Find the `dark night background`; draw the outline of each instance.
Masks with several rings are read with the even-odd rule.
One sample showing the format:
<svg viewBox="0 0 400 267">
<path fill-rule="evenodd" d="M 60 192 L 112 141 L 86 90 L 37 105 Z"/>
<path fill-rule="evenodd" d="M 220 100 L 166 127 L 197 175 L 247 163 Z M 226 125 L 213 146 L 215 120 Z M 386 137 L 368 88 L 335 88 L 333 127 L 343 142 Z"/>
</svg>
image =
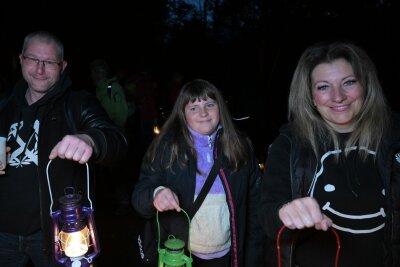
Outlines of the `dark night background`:
<svg viewBox="0 0 400 267">
<path fill-rule="evenodd" d="M 400 72 L 399 67 L 399 4 L 393 0 L 359 0 L 355 1 L 333 0 L 324 1 L 310 0 L 283 0 L 263 1 L 259 0 L 203 1 L 192 1 L 207 3 L 214 9 L 213 25 L 207 28 L 200 18 L 183 21 L 179 27 L 169 21 L 167 3 L 183 1 L 152 0 L 146 1 L 49 1 L 15 1 L 1 4 L 1 73 L 8 76 L 14 58 L 20 51 L 23 37 L 32 30 L 46 29 L 56 33 L 64 42 L 70 72 L 76 86 L 92 89 L 89 78 L 89 62 L 96 57 L 105 57 L 115 69 L 151 70 L 162 86 L 173 70 L 181 71 L 187 79 L 198 77 L 209 79 L 223 91 L 234 117 L 250 115 L 251 119 L 241 124 L 255 143 L 258 155 L 262 158 L 267 146 L 276 135 L 279 125 L 286 120 L 286 101 L 289 82 L 297 60 L 305 47 L 317 41 L 332 39 L 352 39 L 365 48 L 376 63 L 380 77 L 392 105 L 396 110 L 399 93 Z M 189 10 L 191 6 L 181 6 L 181 12 Z"/>
<path fill-rule="evenodd" d="M 16 74 L 12 66 L 20 50 L 24 36 L 34 30 L 44 29 L 53 32 L 61 38 L 65 46 L 65 57 L 69 64 L 68 68 L 75 85 L 89 90 L 93 89 L 89 77 L 89 63 L 93 58 L 105 57 L 114 68 L 138 71 L 147 70 L 152 72 L 159 82 L 161 91 L 173 70 L 181 71 L 187 80 L 193 78 L 207 78 L 222 90 L 234 117 L 251 116 L 249 120 L 239 123 L 239 127 L 248 133 L 254 144 L 260 161 L 264 160 L 267 147 L 278 133 L 278 128 L 286 119 L 288 86 L 297 61 L 305 48 L 318 40 L 351 39 L 365 49 L 376 64 L 381 81 L 393 109 L 399 111 L 400 71 L 399 63 L 400 55 L 399 27 L 400 23 L 399 2 L 394 0 L 296 0 L 202 0 L 192 2 L 207 4 L 210 8 L 208 17 L 180 1 L 154 0 L 130 1 L 126 0 L 80 1 L 37 0 L 2 3 L 0 22 L 1 35 L 0 50 L 0 69 L 2 77 L 14 79 Z M 172 19 L 170 15 L 171 9 L 182 16 Z M 185 12 L 191 14 L 180 20 Z"/>
</svg>

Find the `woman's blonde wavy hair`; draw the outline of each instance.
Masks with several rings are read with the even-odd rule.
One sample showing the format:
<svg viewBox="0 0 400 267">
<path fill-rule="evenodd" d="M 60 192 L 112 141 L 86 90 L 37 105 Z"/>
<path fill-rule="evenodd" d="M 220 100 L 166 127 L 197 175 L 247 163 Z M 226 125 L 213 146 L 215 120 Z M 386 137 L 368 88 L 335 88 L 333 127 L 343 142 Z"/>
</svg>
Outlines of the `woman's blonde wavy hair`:
<svg viewBox="0 0 400 267">
<path fill-rule="evenodd" d="M 295 132 L 305 144 L 310 144 L 316 156 L 321 149 L 326 150 L 330 144 L 334 144 L 335 149 L 339 149 L 339 142 L 335 130 L 327 124 L 314 106 L 313 102 L 312 91 L 311 74 L 315 67 L 322 63 L 330 63 L 338 59 L 345 59 L 352 67 L 356 78 L 361 84 L 365 91 L 362 107 L 355 119 L 355 127 L 348 139 L 345 145 L 347 147 L 356 145 L 377 151 L 385 131 L 388 127 L 390 114 L 389 108 L 377 74 L 376 68 L 371 59 L 363 49 L 349 41 L 338 41 L 327 43 L 318 43 L 307 48 L 300 57 L 291 82 L 288 103 L 288 119 L 294 124 Z M 366 153 L 364 150 L 360 150 L 365 159 Z"/>
</svg>

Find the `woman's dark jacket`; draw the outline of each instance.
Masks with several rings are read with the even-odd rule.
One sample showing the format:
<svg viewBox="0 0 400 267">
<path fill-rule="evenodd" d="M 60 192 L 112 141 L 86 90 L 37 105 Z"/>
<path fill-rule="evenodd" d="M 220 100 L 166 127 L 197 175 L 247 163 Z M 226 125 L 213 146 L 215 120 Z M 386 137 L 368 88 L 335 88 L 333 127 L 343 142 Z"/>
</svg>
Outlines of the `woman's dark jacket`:
<svg viewBox="0 0 400 267">
<path fill-rule="evenodd" d="M 259 215 L 262 225 L 268 237 L 266 254 L 269 264 L 268 266 L 277 266 L 277 257 L 276 240 L 279 230 L 283 225 L 279 217 L 278 212 L 281 207 L 293 199 L 299 198 L 307 196 L 307 192 L 315 173 L 318 163 L 310 146 L 301 145 L 296 139 L 290 124 L 284 124 L 280 130 L 280 134 L 270 146 L 266 163 L 266 169 L 273 165 L 272 169 L 265 173 L 263 180 Z M 400 117 L 394 113 L 391 127 L 389 132 L 385 137 L 376 155 L 378 169 L 387 193 L 386 203 L 385 240 L 384 252 L 385 266 L 400 266 L 400 166 L 400 154 L 397 154 L 398 160 L 397 162 L 395 154 L 400 152 Z M 293 258 L 293 243 L 289 241 L 295 231 L 284 231 L 282 235 L 280 244 L 281 266 L 294 267 Z M 274 187 L 273 194 L 268 188 Z"/>
<path fill-rule="evenodd" d="M 257 207 L 259 200 L 259 190 L 260 176 L 258 164 L 253 153 L 249 152 L 250 157 L 245 165 L 235 172 L 228 166 L 226 158 L 220 153 L 213 153 L 219 155 L 213 160 L 220 160 L 222 167 L 220 170 L 219 175 L 225 190 L 226 198 L 230 213 L 231 235 L 231 256 L 232 262 L 231 266 L 239 267 L 248 266 L 246 267 L 262 266 L 262 235 L 260 235 L 261 228 L 257 219 Z M 186 211 L 190 208 L 194 201 L 195 188 L 196 182 L 196 163 L 194 157 L 189 151 L 188 146 L 182 143 L 180 147 L 181 151 L 188 151 L 189 157 L 189 162 L 184 166 L 175 163 L 172 168 L 167 170 L 163 167 L 169 159 L 170 152 L 169 137 L 166 137 L 161 143 L 158 149 L 156 158 L 152 165 L 153 169 L 143 163 L 139 179 L 136 185 L 132 197 L 132 203 L 137 212 L 144 217 L 149 218 L 156 216 L 156 210 L 153 204 L 153 193 L 156 188 L 160 186 L 164 186 L 169 188 L 176 193 L 179 198 L 180 207 Z M 164 228 L 167 233 L 172 234 L 188 243 L 188 221 L 181 212 L 180 214 L 174 211 L 159 213 L 161 227 Z M 215 151 L 222 151 L 221 143 L 217 137 Z"/>
<path fill-rule="evenodd" d="M 37 118 L 41 121 L 38 137 L 38 157 L 37 176 L 39 180 L 39 187 L 42 231 L 45 235 L 47 248 L 51 245 L 51 237 L 52 233 L 50 211 L 50 198 L 46 172 L 46 168 L 49 162 L 50 152 L 54 147 L 67 134 L 85 134 L 91 137 L 95 144 L 94 152 L 89 162 L 90 170 L 90 181 L 93 186 L 93 163 L 105 163 L 117 160 L 125 154 L 127 145 L 124 135 L 114 126 L 97 100 L 95 96 L 86 91 L 72 91 L 70 79 L 64 74 L 56 84 L 54 88 L 38 101 L 37 114 L 43 114 Z M 57 158 L 50 163 L 48 170 L 54 204 L 51 211 L 55 211 L 59 207 L 58 199 L 65 194 L 64 189 L 71 186 L 75 188 L 75 193 L 81 193 L 83 200 L 87 200 L 87 183 L 86 166 L 71 160 L 64 160 Z M 13 92 L 0 111 L 1 121 L 1 131 L 7 132 L 13 119 L 21 112 L 21 104 L 24 100 L 28 84 L 22 79 L 16 85 Z M 0 179 L 7 179 L 7 170 L 5 175 L 0 177 Z M 90 204 L 85 201 L 82 205 L 86 206 Z M 91 197 L 92 201 L 94 197 L 92 193 Z M 12 224 L 12 218 L 9 219 Z M 10 188 L 6 190 L 14 190 Z"/>
</svg>

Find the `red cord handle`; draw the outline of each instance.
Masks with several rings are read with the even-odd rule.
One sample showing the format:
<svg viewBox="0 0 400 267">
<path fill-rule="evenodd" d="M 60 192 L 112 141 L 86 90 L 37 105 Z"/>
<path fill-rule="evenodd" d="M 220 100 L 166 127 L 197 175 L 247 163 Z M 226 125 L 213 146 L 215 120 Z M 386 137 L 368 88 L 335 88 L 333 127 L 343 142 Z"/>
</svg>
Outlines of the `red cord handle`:
<svg viewBox="0 0 400 267">
<path fill-rule="evenodd" d="M 336 230 L 332 227 L 330 228 L 333 233 L 335 237 L 337 242 L 337 246 L 335 260 L 335 267 L 338 267 L 338 263 L 340 250 L 341 245 L 339 236 Z M 280 243 L 280 237 L 284 229 L 286 228 L 285 225 L 283 225 L 278 232 L 276 244 L 277 248 L 278 263 L 278 267 L 281 267 L 281 262 Z"/>
</svg>

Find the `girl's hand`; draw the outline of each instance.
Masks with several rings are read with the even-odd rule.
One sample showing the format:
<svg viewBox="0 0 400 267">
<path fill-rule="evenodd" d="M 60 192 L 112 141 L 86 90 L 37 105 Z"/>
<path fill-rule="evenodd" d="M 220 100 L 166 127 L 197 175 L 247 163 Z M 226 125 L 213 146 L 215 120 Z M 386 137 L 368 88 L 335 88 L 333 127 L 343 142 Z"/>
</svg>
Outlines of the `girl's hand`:
<svg viewBox="0 0 400 267">
<path fill-rule="evenodd" d="M 177 196 L 172 190 L 168 188 L 164 188 L 157 192 L 154 198 L 153 203 L 154 207 L 160 212 L 170 210 L 175 210 L 179 213 L 181 209 L 179 205 L 179 200 Z"/>
</svg>

